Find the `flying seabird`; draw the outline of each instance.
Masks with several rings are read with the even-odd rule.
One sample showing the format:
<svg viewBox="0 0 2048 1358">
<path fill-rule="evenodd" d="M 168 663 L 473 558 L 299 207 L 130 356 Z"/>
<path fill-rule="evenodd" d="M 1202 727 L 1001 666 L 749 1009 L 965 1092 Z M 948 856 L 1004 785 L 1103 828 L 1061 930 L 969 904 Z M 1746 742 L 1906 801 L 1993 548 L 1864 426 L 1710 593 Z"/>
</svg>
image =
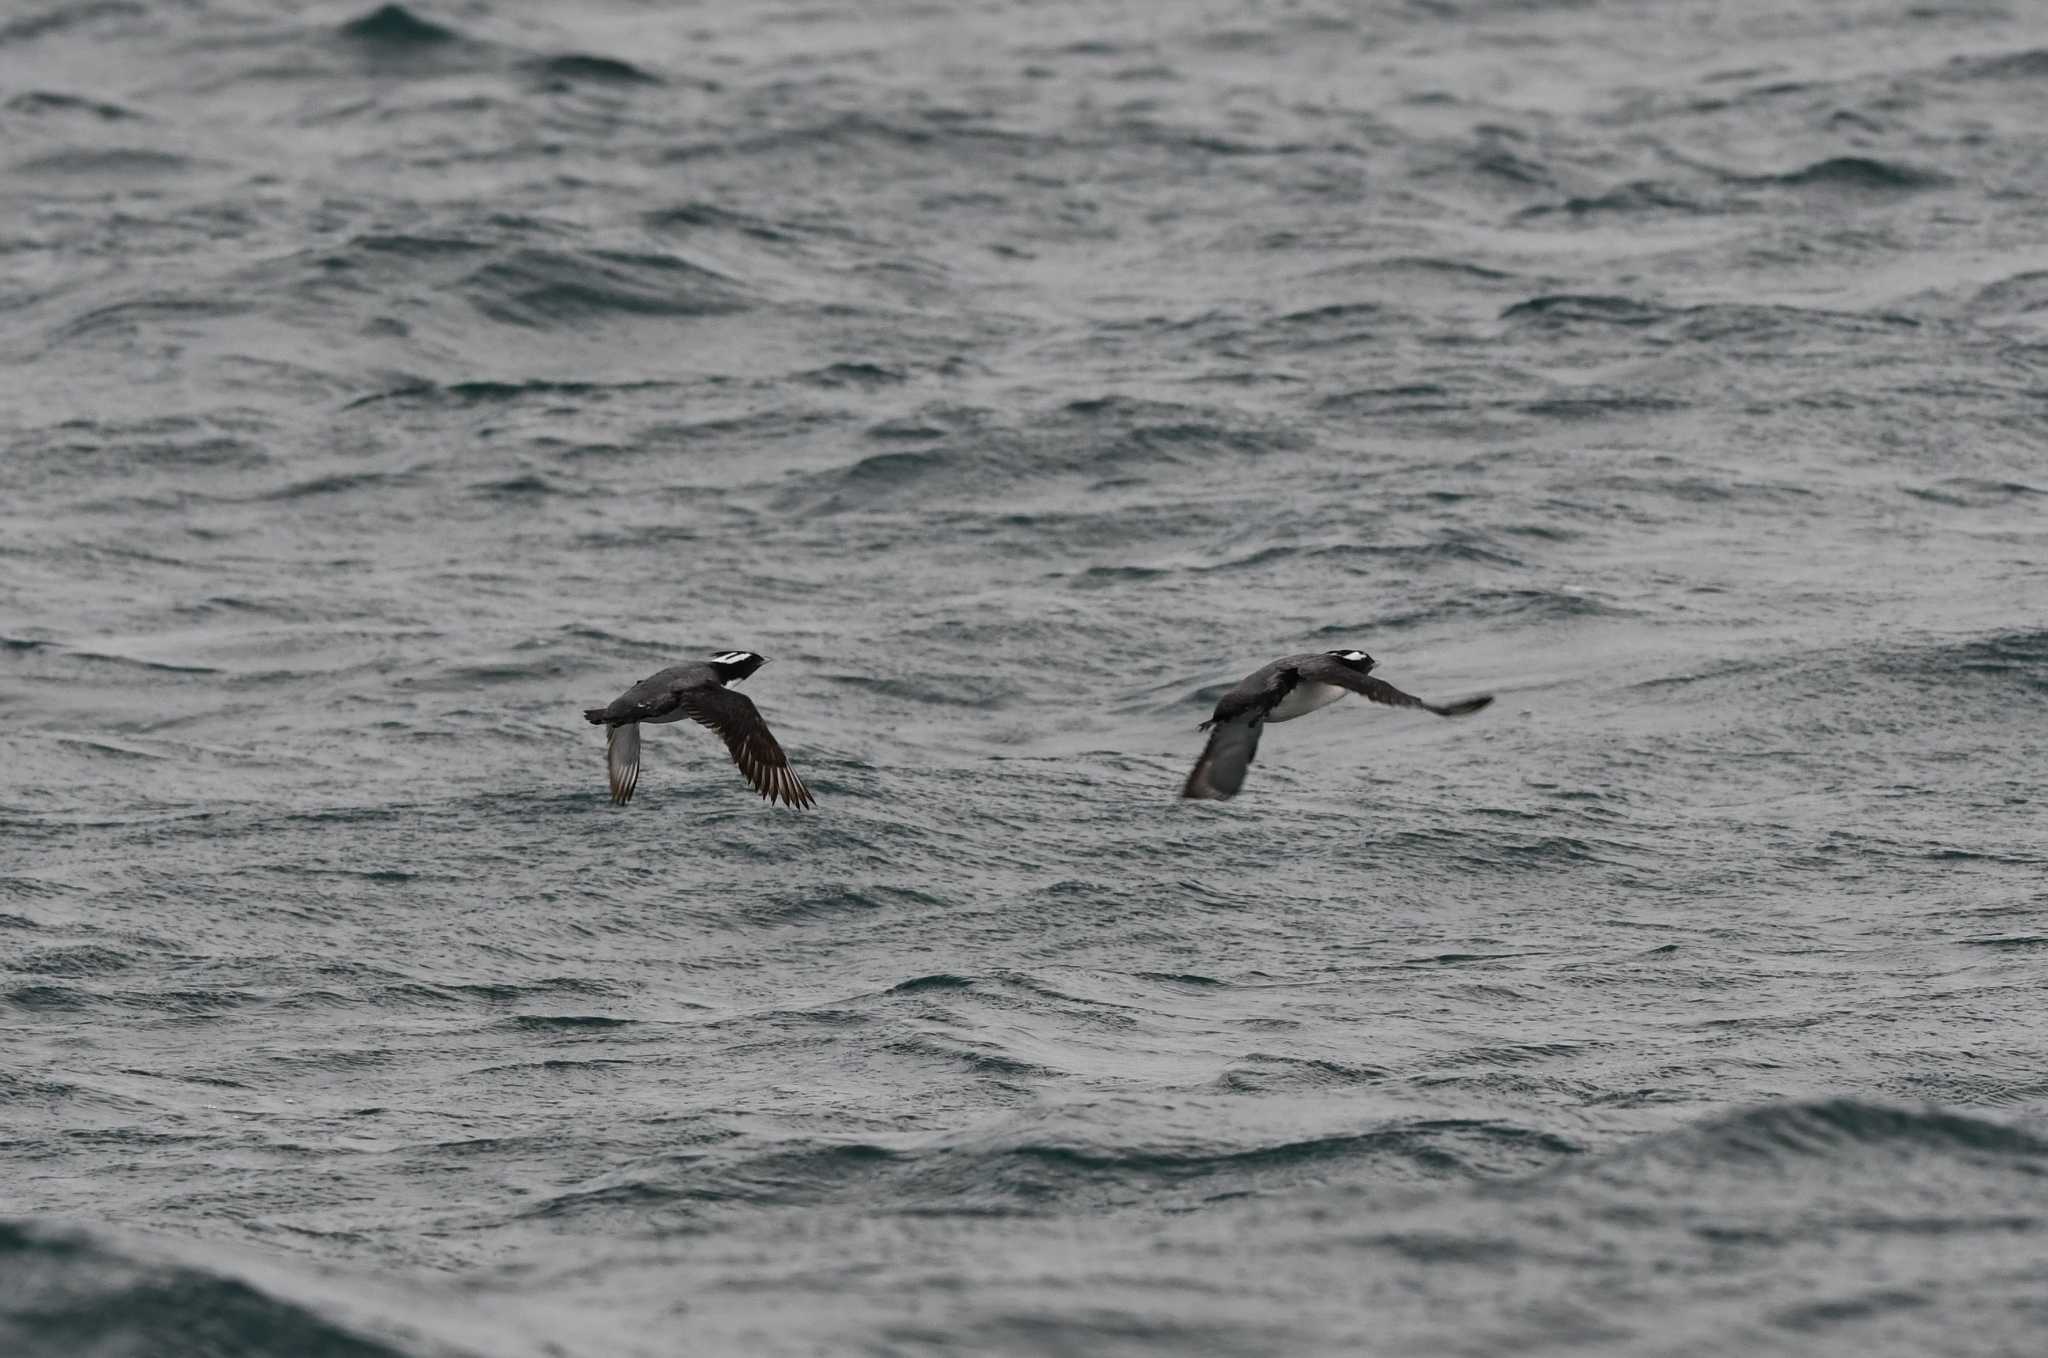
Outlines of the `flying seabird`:
<svg viewBox="0 0 2048 1358">
<path fill-rule="evenodd" d="M 1491 704 L 1493 695 L 1482 695 L 1444 706 L 1428 703 L 1369 675 L 1377 662 L 1359 650 L 1296 654 L 1273 661 L 1252 673 L 1221 697 L 1211 718 L 1199 728 L 1211 731 L 1210 740 L 1183 788 L 1183 798 L 1223 800 L 1238 793 L 1266 723 L 1288 721 L 1325 707 L 1351 692 L 1383 705 L 1420 708 L 1444 717 L 1465 716 Z"/>
<path fill-rule="evenodd" d="M 640 723 L 669 723 L 687 716 L 717 733 L 725 742 L 736 765 L 762 797 L 791 806 L 812 808 L 814 800 L 751 701 L 725 685 L 744 679 L 768 662 L 764 656 L 737 649 L 719 654 L 707 661 L 669 667 L 635 684 L 606 707 L 587 709 L 583 715 L 591 724 L 607 726 L 608 773 L 612 800 L 621 806 L 632 798 L 640 771 Z"/>
</svg>

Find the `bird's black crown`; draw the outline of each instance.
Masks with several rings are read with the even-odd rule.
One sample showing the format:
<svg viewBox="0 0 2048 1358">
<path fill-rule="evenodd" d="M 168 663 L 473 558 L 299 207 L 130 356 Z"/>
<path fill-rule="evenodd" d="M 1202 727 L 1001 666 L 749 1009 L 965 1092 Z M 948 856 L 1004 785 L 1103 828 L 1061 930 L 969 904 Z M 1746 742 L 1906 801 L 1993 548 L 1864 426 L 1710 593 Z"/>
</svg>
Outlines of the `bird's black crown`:
<svg viewBox="0 0 2048 1358">
<path fill-rule="evenodd" d="M 708 663 L 718 674 L 721 682 L 730 683 L 747 677 L 768 662 L 765 657 L 751 651 L 733 650 L 712 656 Z"/>
</svg>

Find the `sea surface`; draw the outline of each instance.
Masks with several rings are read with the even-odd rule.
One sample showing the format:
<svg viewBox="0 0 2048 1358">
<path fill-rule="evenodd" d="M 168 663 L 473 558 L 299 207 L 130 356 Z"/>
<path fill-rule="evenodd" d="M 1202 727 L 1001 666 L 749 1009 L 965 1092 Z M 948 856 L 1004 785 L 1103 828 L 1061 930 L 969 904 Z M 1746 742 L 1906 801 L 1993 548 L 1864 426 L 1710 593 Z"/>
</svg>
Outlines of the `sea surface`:
<svg viewBox="0 0 2048 1358">
<path fill-rule="evenodd" d="M 2048 8 L 2017 0 L 1305 0 L 772 3 L 14 0 L 0 9 L 0 1352 L 11 1358 L 657 1358 L 664 1355 L 2036 1355 L 2048 1346 Z M 589 707 L 663 666 L 736 647 L 772 657 L 745 685 L 819 800 L 814 813 L 769 807 L 692 723 L 650 728 L 638 798 L 614 808 Z M 1178 800 L 1216 697 L 1276 655 L 1353 647 L 1423 698 L 1499 697 L 1465 721 L 1350 702 L 1271 730 L 1236 801 Z"/>
</svg>

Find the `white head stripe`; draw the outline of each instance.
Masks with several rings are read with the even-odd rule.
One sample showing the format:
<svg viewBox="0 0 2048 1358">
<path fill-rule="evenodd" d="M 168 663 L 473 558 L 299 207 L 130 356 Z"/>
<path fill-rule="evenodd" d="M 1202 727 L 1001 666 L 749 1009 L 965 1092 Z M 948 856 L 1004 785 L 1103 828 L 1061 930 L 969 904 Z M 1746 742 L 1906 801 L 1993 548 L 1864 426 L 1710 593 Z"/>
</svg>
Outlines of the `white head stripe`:
<svg viewBox="0 0 2048 1358">
<path fill-rule="evenodd" d="M 751 653 L 743 651 L 730 651 L 713 657 L 714 663 L 729 664 L 739 664 L 752 657 Z"/>
<path fill-rule="evenodd" d="M 1354 661 L 1367 658 L 1362 652 L 1356 650 L 1352 650 L 1345 653 L 1343 658 Z"/>
</svg>

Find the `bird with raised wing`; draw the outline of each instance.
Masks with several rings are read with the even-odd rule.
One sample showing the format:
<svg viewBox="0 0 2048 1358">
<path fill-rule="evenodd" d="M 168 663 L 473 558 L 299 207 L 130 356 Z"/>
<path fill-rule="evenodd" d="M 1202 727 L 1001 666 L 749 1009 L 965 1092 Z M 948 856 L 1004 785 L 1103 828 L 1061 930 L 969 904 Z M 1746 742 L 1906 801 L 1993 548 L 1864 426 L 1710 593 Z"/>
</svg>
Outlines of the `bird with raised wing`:
<svg viewBox="0 0 2048 1358">
<path fill-rule="evenodd" d="M 756 652 L 734 650 L 715 655 L 709 661 L 672 666 L 638 682 L 607 706 L 585 710 L 583 716 L 592 724 L 606 726 L 609 785 L 613 802 L 623 805 L 632 799 L 640 773 L 640 724 L 672 722 L 688 717 L 721 736 L 738 768 L 762 797 L 793 807 L 813 807 L 814 800 L 750 699 L 726 686 L 748 677 L 768 661 Z"/>
<path fill-rule="evenodd" d="M 1353 694 L 1384 705 L 1419 708 L 1447 718 L 1475 713 L 1492 703 L 1493 695 L 1483 695 L 1440 706 L 1421 700 L 1369 674 L 1377 662 L 1359 650 L 1291 655 L 1271 662 L 1245 678 L 1221 697 L 1210 720 L 1199 728 L 1211 732 L 1209 741 L 1183 789 L 1183 798 L 1223 800 L 1237 794 L 1256 751 L 1264 724 L 1296 719 Z"/>
</svg>

